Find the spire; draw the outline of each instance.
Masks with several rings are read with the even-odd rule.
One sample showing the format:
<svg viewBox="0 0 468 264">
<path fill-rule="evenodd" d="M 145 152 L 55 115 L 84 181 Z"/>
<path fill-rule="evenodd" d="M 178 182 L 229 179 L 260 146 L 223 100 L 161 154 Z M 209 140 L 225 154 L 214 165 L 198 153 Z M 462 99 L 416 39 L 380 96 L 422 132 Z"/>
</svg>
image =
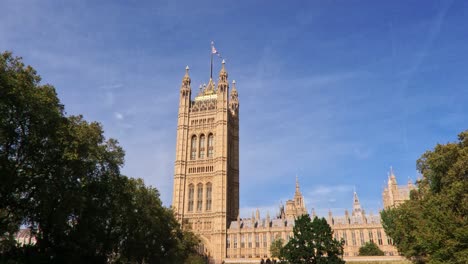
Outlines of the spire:
<svg viewBox="0 0 468 264">
<path fill-rule="evenodd" d="M 298 179 L 297 173 L 296 175 L 296 194 L 299 193 L 300 193 L 300 189 Z"/>
<path fill-rule="evenodd" d="M 230 92 L 230 98 L 229 103 L 230 109 L 233 115 L 237 115 L 239 106 L 238 93 L 236 87 L 236 82 L 234 79 L 232 82 L 232 89 Z"/>
<path fill-rule="evenodd" d="M 237 97 L 238 93 L 236 87 L 236 81 L 234 80 L 233 79 L 232 84 L 231 96 L 234 95 L 236 95 Z"/>
<path fill-rule="evenodd" d="M 220 84 L 222 83 L 220 82 L 227 83 L 228 74 L 225 68 L 225 60 L 223 59 L 222 63 L 222 67 L 219 74 L 219 84 Z"/>
<path fill-rule="evenodd" d="M 189 66 L 186 66 L 185 70 L 185 74 L 183 78 L 182 84 L 187 87 L 190 86 L 191 82 L 191 79 L 189 75 Z"/>
<path fill-rule="evenodd" d="M 388 184 L 391 185 L 395 185 L 397 184 L 395 174 L 394 176 L 394 172 L 392 166 L 390 166 L 389 179 L 389 180 Z"/>
<path fill-rule="evenodd" d="M 191 89 L 190 85 L 191 83 L 191 79 L 189 75 L 189 68 L 187 65 L 185 69 L 185 74 L 183 78 L 180 92 L 181 96 L 181 104 L 183 101 L 186 105 L 186 101 L 190 99 Z M 183 97 L 183 100 L 182 99 Z"/>
<path fill-rule="evenodd" d="M 352 216 L 362 216 L 362 211 L 359 199 L 357 194 L 354 190 L 353 208 Z"/>
</svg>

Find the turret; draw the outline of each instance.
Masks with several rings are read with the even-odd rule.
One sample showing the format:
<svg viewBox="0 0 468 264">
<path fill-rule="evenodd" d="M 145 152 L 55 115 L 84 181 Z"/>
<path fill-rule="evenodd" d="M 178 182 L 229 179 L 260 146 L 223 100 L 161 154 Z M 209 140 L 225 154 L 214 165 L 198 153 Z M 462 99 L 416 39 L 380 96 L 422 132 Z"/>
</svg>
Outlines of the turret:
<svg viewBox="0 0 468 264">
<path fill-rule="evenodd" d="M 217 90 L 218 94 L 222 93 L 226 94 L 228 89 L 228 74 L 225 68 L 225 60 L 223 60 L 222 63 L 222 67 L 219 74 L 218 87 L 219 88 Z"/>
<path fill-rule="evenodd" d="M 189 75 L 189 68 L 187 65 L 185 69 L 186 71 L 182 81 L 181 90 L 181 102 L 182 104 L 182 99 L 188 98 L 190 101 L 191 86 L 190 88 L 191 80 L 191 79 Z"/>
<path fill-rule="evenodd" d="M 361 206 L 359 200 L 359 199 L 356 192 L 354 192 L 353 206 L 353 210 L 352 215 L 355 216 L 361 217 L 362 215 L 362 211 Z"/>
<path fill-rule="evenodd" d="M 232 82 L 232 89 L 230 93 L 229 107 L 233 115 L 238 115 L 239 107 L 238 93 L 236 87 L 236 82 L 234 79 Z"/>
</svg>

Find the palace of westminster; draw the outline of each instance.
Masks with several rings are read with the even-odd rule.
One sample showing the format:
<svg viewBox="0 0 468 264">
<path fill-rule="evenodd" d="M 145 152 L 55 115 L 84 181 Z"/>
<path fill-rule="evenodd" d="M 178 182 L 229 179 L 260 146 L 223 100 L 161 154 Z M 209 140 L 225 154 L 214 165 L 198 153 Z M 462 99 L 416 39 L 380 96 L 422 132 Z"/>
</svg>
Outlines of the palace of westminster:
<svg viewBox="0 0 468 264">
<path fill-rule="evenodd" d="M 287 242 L 292 235 L 295 218 L 307 212 L 297 179 L 294 198 L 281 207 L 278 216 L 261 218 L 258 211 L 250 218 L 239 219 L 239 100 L 235 80 L 229 86 L 228 75 L 223 61 L 217 85 L 211 78 L 193 98 L 188 66 L 181 85 L 177 129 L 176 154 L 172 205 L 177 218 L 184 228 L 193 230 L 200 237 L 203 251 L 214 263 L 250 263 L 259 263 L 259 259 L 271 257 L 269 247 L 274 240 L 280 238 Z M 333 230 L 335 239 L 344 239 L 344 257 L 358 256 L 359 247 L 372 240 L 388 256 L 398 255 L 397 249 L 392 245 L 391 239 L 386 236 L 380 220 L 380 215 L 366 214 L 361 207 L 357 194 L 354 193 L 352 212 L 345 211 L 344 216 L 334 216 L 330 211 L 326 219 Z M 398 186 L 395 176 L 391 170 L 388 180 L 388 185 L 382 193 L 384 208 L 398 205 L 408 198 L 410 190 L 416 188 L 410 183 Z M 313 209 L 311 213 L 315 217 Z"/>
</svg>

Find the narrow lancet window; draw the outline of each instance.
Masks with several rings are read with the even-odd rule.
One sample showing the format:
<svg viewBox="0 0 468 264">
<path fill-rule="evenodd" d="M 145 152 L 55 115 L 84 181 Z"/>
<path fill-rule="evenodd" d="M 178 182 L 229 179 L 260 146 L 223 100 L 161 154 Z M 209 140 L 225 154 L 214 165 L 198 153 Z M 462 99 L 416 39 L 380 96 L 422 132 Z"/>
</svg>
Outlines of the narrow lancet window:
<svg viewBox="0 0 468 264">
<path fill-rule="evenodd" d="M 188 210 L 189 212 L 193 211 L 194 201 L 194 188 L 193 184 L 190 184 L 189 186 L 189 190 L 188 199 L 189 197 L 188 206 Z"/>
<path fill-rule="evenodd" d="M 202 207 L 203 191 L 203 186 L 200 182 L 197 186 L 197 211 L 202 211 Z"/>
<path fill-rule="evenodd" d="M 211 183 L 207 183 L 206 188 L 206 211 L 210 211 L 211 210 L 212 200 L 212 187 Z"/>
<path fill-rule="evenodd" d="M 196 157 L 197 139 L 196 136 L 194 135 L 191 140 L 191 160 L 194 160 Z"/>
<path fill-rule="evenodd" d="M 209 134 L 208 137 L 208 158 L 212 158 L 213 157 L 214 149 L 214 139 L 213 134 Z"/>
<path fill-rule="evenodd" d="M 200 152 L 199 157 L 203 159 L 205 156 L 205 137 L 206 136 L 202 135 L 200 137 Z"/>
</svg>

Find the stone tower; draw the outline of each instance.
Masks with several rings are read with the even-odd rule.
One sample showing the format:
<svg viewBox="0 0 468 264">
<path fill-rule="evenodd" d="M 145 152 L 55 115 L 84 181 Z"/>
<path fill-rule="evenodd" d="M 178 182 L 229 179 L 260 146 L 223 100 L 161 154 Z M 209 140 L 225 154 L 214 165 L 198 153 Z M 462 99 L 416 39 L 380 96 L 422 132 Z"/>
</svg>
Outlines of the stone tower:
<svg viewBox="0 0 468 264">
<path fill-rule="evenodd" d="M 226 257 L 226 235 L 229 221 L 236 220 L 239 213 L 239 106 L 238 93 L 235 86 L 235 81 L 232 82 L 232 89 L 229 94 L 228 74 L 223 60 L 217 86 L 210 77 L 208 85 L 203 86 L 193 100 L 191 96 L 191 82 L 188 66 L 182 81 L 180 92 L 177 133 L 174 184 L 172 205 L 177 218 L 184 228 L 190 229 L 201 237 L 204 253 L 218 264 Z"/>
<path fill-rule="evenodd" d="M 294 219 L 304 214 L 307 214 L 307 210 L 305 206 L 304 199 L 301 193 L 297 176 L 296 177 L 296 186 L 294 198 L 293 200 L 288 200 L 286 203 L 286 210 L 285 214 L 286 218 L 290 219 Z"/>
</svg>

